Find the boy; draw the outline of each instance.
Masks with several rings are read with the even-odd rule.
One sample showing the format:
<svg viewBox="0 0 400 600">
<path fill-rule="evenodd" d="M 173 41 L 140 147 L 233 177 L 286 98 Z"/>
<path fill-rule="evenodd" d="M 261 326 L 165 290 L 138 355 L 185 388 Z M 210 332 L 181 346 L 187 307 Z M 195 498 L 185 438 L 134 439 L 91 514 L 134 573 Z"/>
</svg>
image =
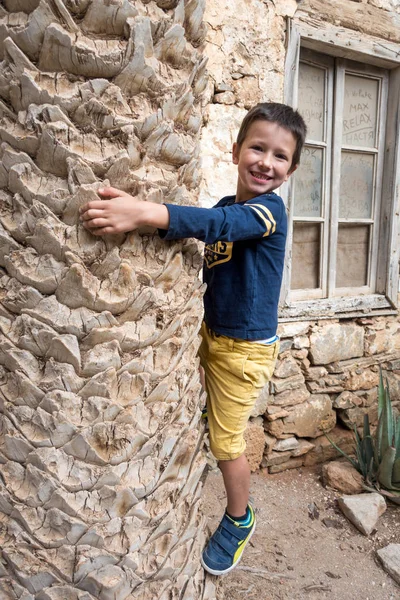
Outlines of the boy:
<svg viewBox="0 0 400 600">
<path fill-rule="evenodd" d="M 278 303 L 283 270 L 287 224 L 285 208 L 282 199 L 273 192 L 297 169 L 306 134 L 306 127 L 301 116 L 289 106 L 276 103 L 261 103 L 252 108 L 244 118 L 232 152 L 233 162 L 238 167 L 237 196 L 224 197 L 213 209 L 155 204 L 136 200 L 125 192 L 110 188 L 99 191 L 101 195 L 113 200 L 91 202 L 81 208 L 81 218 L 86 228 L 96 235 L 129 231 L 143 225 L 150 225 L 159 229 L 160 236 L 166 239 L 193 237 L 206 242 L 204 276 L 207 288 L 204 298 L 205 316 L 201 331 L 202 341 L 199 352 L 201 366 L 204 370 L 211 451 L 217 459 L 223 478 L 227 496 L 227 509 L 219 526 L 209 541 L 202 555 L 202 565 L 210 574 L 221 575 L 231 571 L 237 564 L 255 528 L 255 515 L 249 500 L 250 471 L 245 454 L 244 432 L 249 415 L 260 391 L 272 375 L 279 345 L 276 334 Z"/>
</svg>

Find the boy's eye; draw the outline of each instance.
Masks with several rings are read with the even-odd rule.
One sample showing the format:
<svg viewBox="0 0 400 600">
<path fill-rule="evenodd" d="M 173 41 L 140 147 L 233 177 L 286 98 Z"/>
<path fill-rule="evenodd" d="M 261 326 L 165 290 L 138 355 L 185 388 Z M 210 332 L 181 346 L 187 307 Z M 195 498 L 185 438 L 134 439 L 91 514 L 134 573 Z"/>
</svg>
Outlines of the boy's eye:
<svg viewBox="0 0 400 600">
<path fill-rule="evenodd" d="M 252 148 L 253 149 L 258 151 L 262 151 L 262 147 L 258 145 L 253 145 Z"/>
<path fill-rule="evenodd" d="M 284 160 L 287 160 L 287 156 L 283 154 L 277 154 L 277 157 Z"/>
</svg>

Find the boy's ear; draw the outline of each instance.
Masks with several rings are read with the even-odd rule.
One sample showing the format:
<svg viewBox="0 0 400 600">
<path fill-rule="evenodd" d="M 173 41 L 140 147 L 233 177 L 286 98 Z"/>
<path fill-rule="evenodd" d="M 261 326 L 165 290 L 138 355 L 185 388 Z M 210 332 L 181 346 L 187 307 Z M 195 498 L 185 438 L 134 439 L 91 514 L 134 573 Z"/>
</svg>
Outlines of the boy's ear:
<svg viewBox="0 0 400 600">
<path fill-rule="evenodd" d="M 239 148 L 237 143 L 236 142 L 233 144 L 232 151 L 232 160 L 233 164 L 237 165 L 239 161 Z"/>
<path fill-rule="evenodd" d="M 299 165 L 297 163 L 295 166 L 291 167 L 291 168 L 287 174 L 285 180 L 286 181 L 287 181 L 291 174 L 297 169 Z"/>
</svg>

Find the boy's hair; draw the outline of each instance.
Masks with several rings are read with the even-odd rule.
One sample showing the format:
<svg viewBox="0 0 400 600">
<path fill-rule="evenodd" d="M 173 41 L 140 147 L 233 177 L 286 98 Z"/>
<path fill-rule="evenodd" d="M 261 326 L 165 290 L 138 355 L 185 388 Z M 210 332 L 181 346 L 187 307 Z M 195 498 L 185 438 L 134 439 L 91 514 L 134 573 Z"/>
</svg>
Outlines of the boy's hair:
<svg viewBox="0 0 400 600">
<path fill-rule="evenodd" d="M 252 123 L 257 120 L 263 120 L 273 122 L 290 131 L 296 139 L 296 146 L 292 161 L 291 168 L 300 163 L 300 155 L 306 138 L 307 128 L 303 118 L 298 111 L 285 104 L 277 103 L 259 103 L 252 108 L 243 119 L 236 141 L 239 147 L 243 142 Z"/>
</svg>

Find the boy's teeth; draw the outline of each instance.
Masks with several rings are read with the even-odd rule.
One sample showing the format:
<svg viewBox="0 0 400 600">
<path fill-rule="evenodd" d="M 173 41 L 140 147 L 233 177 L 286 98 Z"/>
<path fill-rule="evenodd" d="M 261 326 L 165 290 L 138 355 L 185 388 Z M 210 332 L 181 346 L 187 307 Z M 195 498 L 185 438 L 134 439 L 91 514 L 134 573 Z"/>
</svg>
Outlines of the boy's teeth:
<svg viewBox="0 0 400 600">
<path fill-rule="evenodd" d="M 268 181 L 267 180 L 269 179 L 268 176 L 264 175 L 259 173 L 253 172 L 253 175 L 258 178 L 261 179 Z"/>
</svg>

